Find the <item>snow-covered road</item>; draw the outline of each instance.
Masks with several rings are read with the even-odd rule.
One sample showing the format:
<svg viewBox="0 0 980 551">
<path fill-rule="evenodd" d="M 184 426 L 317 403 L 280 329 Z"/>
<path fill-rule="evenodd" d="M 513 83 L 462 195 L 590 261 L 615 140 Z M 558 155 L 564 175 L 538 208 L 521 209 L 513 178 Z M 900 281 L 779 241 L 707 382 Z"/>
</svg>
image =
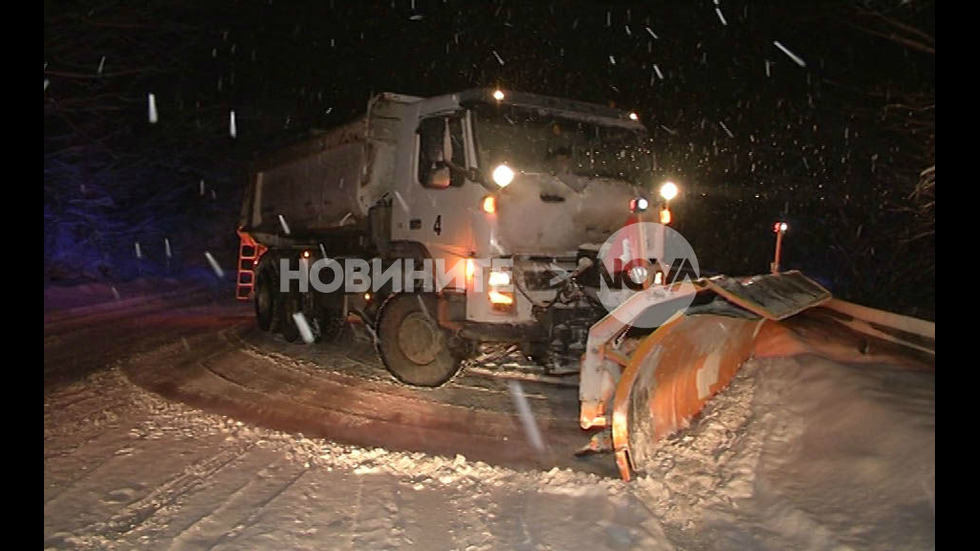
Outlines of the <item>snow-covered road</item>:
<svg viewBox="0 0 980 551">
<path fill-rule="evenodd" d="M 164 400 L 129 383 L 116 368 L 72 385 L 47 398 L 45 406 L 45 546 L 61 548 L 104 548 L 108 547 L 294 549 L 353 548 L 485 549 L 498 548 L 608 548 L 649 547 L 664 539 L 659 524 L 621 481 L 566 470 L 522 472 L 464 459 L 345 446 L 256 427 Z"/>
<path fill-rule="evenodd" d="M 921 549 L 935 546 L 935 373 L 873 365 L 845 365 L 814 356 L 752 360 L 691 428 L 668 440 L 657 453 L 657 468 L 629 484 L 612 478 L 612 458 L 597 457 L 580 464 L 567 453 L 575 442 L 575 389 L 525 383 L 533 412 L 551 447 L 551 456 L 538 458 L 526 443 L 503 381 L 465 374 L 443 389 L 421 392 L 394 385 L 359 347 L 308 347 L 290 345 L 254 331 L 247 307 L 223 303 L 138 313 L 45 332 L 45 548 L 234 548 L 605 549 L 840 548 Z M 144 386 L 186 400 L 191 406 L 149 392 Z M 331 434 L 358 447 L 322 438 Z M 239 407 L 257 396 L 260 406 Z"/>
</svg>

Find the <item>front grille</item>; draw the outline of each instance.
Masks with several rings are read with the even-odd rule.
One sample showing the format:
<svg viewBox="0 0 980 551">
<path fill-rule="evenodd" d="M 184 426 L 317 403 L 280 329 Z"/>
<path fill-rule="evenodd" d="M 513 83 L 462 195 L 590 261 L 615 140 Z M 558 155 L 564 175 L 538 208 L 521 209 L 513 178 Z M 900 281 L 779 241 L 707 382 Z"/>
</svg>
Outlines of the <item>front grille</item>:
<svg viewBox="0 0 980 551">
<path fill-rule="evenodd" d="M 530 290 L 543 290 L 555 287 L 559 283 L 556 279 L 555 284 L 550 283 L 555 279 L 560 277 L 560 272 L 549 270 L 542 270 L 540 271 L 526 271 L 523 273 L 525 286 Z"/>
</svg>

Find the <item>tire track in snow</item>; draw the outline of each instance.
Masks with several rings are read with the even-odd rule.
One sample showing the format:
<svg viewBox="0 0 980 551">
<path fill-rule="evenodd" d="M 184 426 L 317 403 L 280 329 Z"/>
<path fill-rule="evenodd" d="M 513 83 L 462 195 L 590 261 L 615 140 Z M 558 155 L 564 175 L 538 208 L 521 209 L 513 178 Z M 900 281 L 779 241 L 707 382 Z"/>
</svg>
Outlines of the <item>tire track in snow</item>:
<svg viewBox="0 0 980 551">
<path fill-rule="evenodd" d="M 207 548 L 212 549 L 218 546 L 226 543 L 235 538 L 245 530 L 254 525 L 270 504 L 274 502 L 290 488 L 294 486 L 298 480 L 308 473 L 310 469 L 301 467 L 295 475 L 287 479 L 285 483 L 276 485 L 276 488 L 271 495 L 258 501 L 247 516 L 239 520 L 231 530 L 224 534 L 216 541 Z"/>
<path fill-rule="evenodd" d="M 363 491 L 363 480 L 361 477 L 357 477 L 357 488 L 354 501 L 352 524 L 351 532 L 350 545 L 352 549 L 357 549 L 355 545 L 358 534 L 358 527 L 361 511 L 361 506 Z"/>
<path fill-rule="evenodd" d="M 213 503 L 213 491 L 220 491 L 222 486 L 228 487 L 230 481 L 217 481 L 207 495 L 202 495 L 201 500 L 205 502 L 204 511 L 200 514 L 196 514 L 189 522 L 170 538 L 174 547 L 181 548 L 202 548 L 217 545 L 221 539 L 240 525 L 243 517 L 237 513 L 243 510 L 252 510 L 266 500 L 264 487 L 268 485 L 267 474 L 274 465 L 282 463 L 281 446 L 276 446 L 265 453 L 259 453 L 254 457 L 244 457 L 236 471 L 251 473 L 242 484 L 232 485 L 231 491 L 223 494 L 219 501 Z M 184 509 L 192 508 L 194 503 L 186 503 Z M 253 449 L 248 455 L 261 450 Z M 268 461 L 268 455 L 272 455 L 273 459 Z"/>
<path fill-rule="evenodd" d="M 364 446 L 377 446 L 454 456 L 457 452 L 472 458 L 524 468 L 549 468 L 523 446 L 524 434 L 513 412 L 513 404 L 503 385 L 483 378 L 500 389 L 454 387 L 426 392 L 385 381 L 368 380 L 357 375 L 329 371 L 309 361 L 256 349 L 241 336 L 264 335 L 237 325 L 214 332 L 188 352 L 176 344 L 165 345 L 130 361 L 123 369 L 129 380 L 147 389 L 205 410 L 226 415 L 278 430 L 321 437 Z M 540 384 L 542 395 L 534 415 L 553 448 L 569 451 L 552 459 L 564 467 L 613 475 L 612 464 L 584 461 L 574 458 L 570 452 L 583 444 L 585 437 L 577 427 L 577 411 L 564 405 L 555 408 L 545 400 L 553 391 Z M 561 401 L 577 399 L 576 393 L 564 390 Z M 295 345 L 297 350 L 310 350 L 314 348 Z"/>
<path fill-rule="evenodd" d="M 429 396 L 451 404 L 462 398 L 479 403 L 482 398 L 496 399 L 497 403 L 487 404 L 497 409 L 515 413 L 504 382 L 508 373 L 507 368 L 499 367 L 497 375 L 492 375 L 493 370 L 486 368 L 476 371 L 463 367 L 458 375 L 442 387 L 427 389 L 409 388 L 393 379 L 376 355 L 374 347 L 365 342 L 356 341 L 343 344 L 339 342 L 321 343 L 314 346 L 285 342 L 271 335 L 256 331 L 250 332 L 226 333 L 238 346 L 254 356 L 264 358 L 286 369 L 313 376 L 322 376 L 326 373 L 390 387 L 392 392 L 399 393 L 407 398 L 420 395 Z M 536 416 L 563 421 L 567 418 L 577 421 L 579 405 L 577 387 L 538 381 L 523 381 L 526 398 L 530 399 Z"/>
<path fill-rule="evenodd" d="M 209 479 L 249 451 L 255 444 L 249 442 L 243 443 L 237 442 L 219 450 L 213 455 L 197 461 L 186 467 L 177 475 L 169 479 L 154 489 L 146 496 L 129 505 L 105 521 L 84 528 L 85 531 L 98 533 L 106 538 L 114 538 L 132 532 L 148 521 L 163 508 L 174 503 L 182 496 L 190 492 L 199 486 L 209 484 Z"/>
<path fill-rule="evenodd" d="M 50 477 L 57 481 L 51 483 L 57 485 L 58 490 L 51 495 L 46 495 L 44 501 L 44 507 L 52 505 L 67 492 L 74 490 L 83 482 L 93 476 L 111 462 L 120 459 L 118 452 L 114 455 L 100 457 L 100 451 L 96 450 L 92 452 L 95 458 L 83 457 L 78 465 L 79 461 L 72 461 L 65 469 L 73 473 L 64 479 L 61 473 L 62 467 L 50 465 L 58 459 L 71 460 L 78 460 L 78 449 L 96 440 L 96 438 L 90 438 L 77 447 L 69 450 L 58 456 L 51 457 L 45 456 L 45 480 Z M 121 438 L 118 440 L 129 442 L 130 438 Z"/>
<path fill-rule="evenodd" d="M 67 332 L 54 338 L 45 338 L 43 370 L 45 395 L 71 384 L 90 374 L 102 371 L 115 362 L 128 360 L 136 355 L 153 351 L 158 347 L 185 339 L 212 338 L 215 333 L 229 327 L 240 327 L 247 323 L 245 317 L 219 316 L 212 313 L 184 309 L 136 314 L 132 317 L 99 322 Z"/>
<path fill-rule="evenodd" d="M 141 423 L 145 416 L 138 408 L 130 387 L 116 368 L 111 371 L 91 376 L 83 383 L 75 383 L 63 393 L 59 391 L 45 397 L 44 444 L 45 507 L 85 480 L 112 460 L 117 459 L 117 455 L 104 456 L 102 448 L 124 449 L 131 440 L 126 434 Z"/>
<path fill-rule="evenodd" d="M 376 386 L 355 377 L 318 374 L 285 369 L 261 355 L 255 356 L 247 351 L 230 349 L 228 355 L 215 354 L 203 361 L 198 361 L 181 380 L 163 385 L 173 390 L 174 397 L 207 409 L 217 410 L 230 415 L 251 417 L 253 422 L 265 423 L 255 419 L 256 415 L 279 424 L 272 428 L 338 438 L 352 427 L 368 425 L 376 427 L 376 431 L 355 430 L 358 438 L 372 439 L 359 444 L 369 446 L 391 444 L 402 446 L 398 441 L 393 442 L 381 435 L 389 435 L 403 441 L 410 439 L 420 445 L 441 445 L 435 453 L 454 454 L 461 449 L 445 440 L 448 435 L 459 441 L 465 431 L 463 446 L 484 446 L 492 440 L 497 450 L 507 450 L 510 455 L 524 455 L 520 448 L 500 447 L 501 440 L 520 438 L 522 433 L 512 416 L 481 408 L 476 409 L 463 404 L 448 404 L 419 397 L 414 390 L 388 385 Z M 569 423 L 560 434 L 566 439 L 581 438 L 576 427 Z M 155 382 L 142 380 L 137 376 L 136 382 L 158 392 Z"/>
<path fill-rule="evenodd" d="M 373 467 L 354 468 L 353 474 L 358 480 L 357 506 L 352 528 L 351 547 L 355 549 L 372 549 L 397 547 L 405 544 L 405 530 L 402 524 L 402 514 L 397 502 L 400 489 L 394 478 L 387 474 L 375 473 Z"/>
<path fill-rule="evenodd" d="M 394 522 L 400 531 L 401 541 L 398 546 L 410 546 L 417 549 L 434 549 L 447 547 L 449 526 L 446 520 L 455 515 L 455 507 L 447 507 L 446 495 L 421 482 L 433 482 L 426 476 L 408 474 L 404 475 L 393 498 L 396 511 Z M 456 492 L 454 488 L 448 491 Z M 460 548 L 457 544 L 454 548 Z"/>
<path fill-rule="evenodd" d="M 455 490 L 450 500 L 455 511 L 454 520 L 454 529 L 452 535 L 453 541 L 458 544 L 455 548 L 470 549 L 477 551 L 484 551 L 494 548 L 494 538 L 487 521 L 490 516 L 495 516 L 493 502 L 487 503 L 487 509 L 481 507 L 481 500 L 476 498 L 480 495 L 469 492 L 462 492 Z"/>
<path fill-rule="evenodd" d="M 539 463 L 528 452 L 520 451 L 525 435 L 518 424 L 513 402 L 505 386 L 496 380 L 478 376 L 480 386 L 462 385 L 458 381 L 436 389 L 418 389 L 387 381 L 376 380 L 321 367 L 326 358 L 298 358 L 257 348 L 232 331 L 227 331 L 228 339 L 241 347 L 240 352 L 260 362 L 223 362 L 219 365 L 207 364 L 207 369 L 245 389 L 333 414 L 341 412 L 349 418 L 364 423 L 399 423 L 409 430 L 466 431 L 471 442 L 476 438 L 495 438 L 497 450 L 507 450 L 506 455 L 523 456 L 525 463 Z M 569 451 L 558 460 L 563 466 L 590 471 L 598 469 L 605 475 L 613 474 L 611 467 L 573 458 L 571 453 L 585 442 L 585 435 L 577 428 L 578 400 L 576 392 L 544 384 L 533 385 L 532 406 L 536 420 L 554 448 Z M 474 449 L 445 448 L 433 452 L 451 456 L 461 452 L 471 457 Z M 362 445 L 402 445 L 395 442 L 356 442 Z M 390 404 L 395 401 L 401 404 L 396 413 L 381 403 Z M 307 350 L 311 347 L 295 345 L 296 350 Z M 467 424 L 460 415 L 473 420 Z M 487 389 L 486 382 L 496 387 Z M 329 404 L 344 404 L 341 408 Z"/>
</svg>

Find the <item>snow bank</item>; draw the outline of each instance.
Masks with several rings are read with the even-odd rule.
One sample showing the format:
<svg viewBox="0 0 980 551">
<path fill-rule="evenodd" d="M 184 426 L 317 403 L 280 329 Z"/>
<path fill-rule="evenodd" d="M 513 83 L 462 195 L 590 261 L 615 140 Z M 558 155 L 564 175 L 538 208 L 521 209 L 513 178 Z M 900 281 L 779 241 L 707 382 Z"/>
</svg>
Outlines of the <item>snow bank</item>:
<svg viewBox="0 0 980 551">
<path fill-rule="evenodd" d="M 691 533 L 697 545 L 712 548 L 750 546 L 774 549 L 793 547 L 827 549 L 842 546 L 889 549 L 934 547 L 935 539 L 935 373 L 900 369 L 877 365 L 845 365 L 813 356 L 756 360 L 745 365 L 728 389 L 713 400 L 691 428 L 669 439 L 656 453 L 656 469 L 639 478 L 635 488 L 669 529 Z"/>
</svg>

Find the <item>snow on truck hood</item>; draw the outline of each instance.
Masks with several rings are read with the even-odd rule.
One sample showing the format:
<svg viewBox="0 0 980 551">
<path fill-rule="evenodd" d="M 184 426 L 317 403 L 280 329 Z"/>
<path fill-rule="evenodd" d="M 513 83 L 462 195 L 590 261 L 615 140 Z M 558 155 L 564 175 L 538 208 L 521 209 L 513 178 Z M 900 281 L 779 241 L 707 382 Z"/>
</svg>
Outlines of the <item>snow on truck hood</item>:
<svg viewBox="0 0 980 551">
<path fill-rule="evenodd" d="M 629 203 L 637 194 L 637 187 L 622 180 L 581 178 L 573 175 L 558 177 L 548 174 L 521 174 L 513 183 L 500 191 L 497 200 L 499 241 L 510 254 L 544 254 L 559 255 L 573 253 L 584 243 L 601 243 L 625 224 L 630 214 Z"/>
</svg>

